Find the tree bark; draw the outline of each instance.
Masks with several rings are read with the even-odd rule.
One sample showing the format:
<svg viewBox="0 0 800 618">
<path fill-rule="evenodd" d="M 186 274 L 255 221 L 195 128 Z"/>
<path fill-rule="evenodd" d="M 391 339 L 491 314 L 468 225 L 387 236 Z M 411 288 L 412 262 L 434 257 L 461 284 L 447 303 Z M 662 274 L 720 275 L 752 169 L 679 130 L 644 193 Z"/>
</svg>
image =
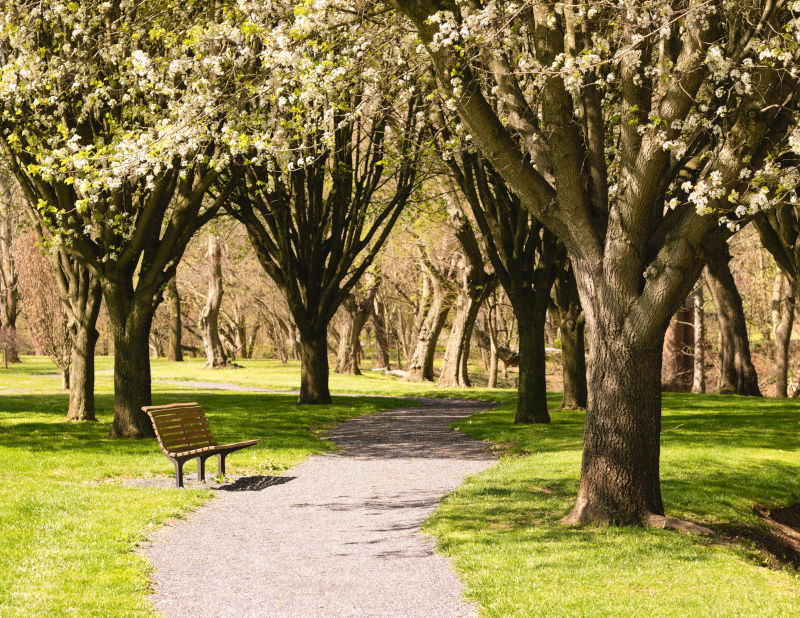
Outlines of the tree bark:
<svg viewBox="0 0 800 618">
<path fill-rule="evenodd" d="M 707 282 L 718 313 L 721 335 L 721 352 L 719 393 L 761 396 L 756 372 L 751 360 L 748 336 L 742 301 L 729 266 L 730 255 L 726 242 L 710 244 L 707 248 Z"/>
<path fill-rule="evenodd" d="M 18 350 L 16 323 L 19 311 L 19 293 L 17 287 L 17 273 L 12 246 L 14 235 L 13 215 L 9 212 L 5 212 L 0 217 L 0 325 L 4 330 L 4 337 L 5 341 L 4 352 L 6 362 L 21 363 Z M 6 189 L 5 194 L 10 197 L 11 192 Z M 5 208 L 9 209 L 11 204 L 6 204 Z"/>
<path fill-rule="evenodd" d="M 693 376 L 692 392 L 698 394 L 705 393 L 706 389 L 705 368 L 705 335 L 704 302 L 703 283 L 701 278 L 692 295 L 693 305 L 694 339 Z"/>
<path fill-rule="evenodd" d="M 776 350 L 775 355 L 776 373 L 776 397 L 786 398 L 788 394 L 788 378 L 789 350 L 794 319 L 795 301 L 789 281 L 783 273 L 779 272 L 776 276 L 773 287 L 773 297 L 771 307 L 773 328 Z"/>
<path fill-rule="evenodd" d="M 664 346 L 662 354 L 662 389 L 666 391 L 679 392 L 690 392 L 693 373 L 693 360 L 694 340 L 692 310 L 692 298 L 687 298 L 683 305 L 672 317 L 666 332 Z"/>
<path fill-rule="evenodd" d="M 446 321 L 450 308 L 449 304 L 452 297 L 449 291 L 443 290 L 438 284 L 434 286 L 433 299 L 418 334 L 414 352 L 409 363 L 409 373 L 407 379 L 411 381 L 433 381 L 435 378 L 433 364 L 437 341 Z"/>
<path fill-rule="evenodd" d="M 518 400 L 515 423 L 519 424 L 532 423 L 551 423 L 547 405 L 546 376 L 545 334 L 546 310 L 546 305 L 544 310 L 542 307 L 534 307 L 529 311 L 518 311 L 517 315 L 519 338 L 519 371 Z"/>
<path fill-rule="evenodd" d="M 69 406 L 67 420 L 72 421 L 96 421 L 94 396 L 95 374 L 95 349 L 99 334 L 95 327 L 97 316 L 96 314 L 90 324 L 80 325 L 74 330 L 71 363 L 70 390 Z M 99 297 L 97 303 L 99 311 Z"/>
<path fill-rule="evenodd" d="M 220 338 L 219 327 L 219 316 L 223 293 L 221 260 L 222 256 L 221 247 L 218 239 L 214 234 L 210 234 L 208 248 L 209 267 L 208 280 L 208 292 L 206 302 L 201 312 L 198 324 L 198 329 L 203 340 L 207 361 L 203 367 L 205 369 L 213 369 L 228 366 L 229 362 Z"/>
<path fill-rule="evenodd" d="M 105 297 L 112 323 L 114 346 L 114 406 L 115 412 L 111 432 L 111 438 L 130 437 L 139 438 L 155 436 L 151 421 L 141 407 L 151 405 L 151 379 L 148 337 L 152 321 L 152 312 L 134 309 L 127 316 L 123 315 L 114 301 L 109 302 L 111 296 L 107 293 Z"/>
<path fill-rule="evenodd" d="M 370 315 L 374 313 L 374 303 L 380 279 L 376 279 L 371 284 L 364 297 L 359 299 L 351 295 L 342 303 L 348 314 L 348 321 L 340 339 L 337 357 L 336 372 L 354 375 L 361 375 L 359 364 L 359 357 L 361 353 L 360 338 L 361 333 Z"/>
<path fill-rule="evenodd" d="M 461 293 L 456 303 L 457 310 L 451 328 L 440 374 L 437 380 L 438 386 L 451 387 L 470 387 L 471 384 L 468 373 L 469 350 L 473 328 L 482 302 L 488 290 L 488 286 L 483 288 L 466 290 Z"/>
<path fill-rule="evenodd" d="M 388 370 L 391 369 L 390 352 L 390 348 L 386 326 L 385 313 L 385 305 L 381 302 L 376 300 L 372 308 L 371 319 L 375 333 L 376 345 L 376 368 L 384 368 Z"/>
<path fill-rule="evenodd" d="M 173 277 L 168 284 L 167 294 L 169 302 L 169 311 L 170 329 L 167 353 L 167 360 L 173 362 L 183 362 L 182 335 L 182 326 L 181 303 L 176 277 Z"/>
<path fill-rule="evenodd" d="M 619 334 L 611 337 L 605 328 L 598 327 L 591 334 L 590 388 L 587 409 L 580 485 L 575 507 L 562 521 L 573 525 L 586 522 L 602 522 L 631 523 L 645 520 L 649 514 L 663 515 L 664 511 L 660 493 L 659 466 L 661 419 L 661 369 L 663 337 L 647 348 L 635 347 Z"/>
<path fill-rule="evenodd" d="M 69 367 L 63 371 L 61 376 L 62 378 L 62 390 L 70 390 L 71 379 L 70 378 L 70 372 Z"/>
<path fill-rule="evenodd" d="M 563 394 L 561 409 L 584 409 L 587 404 L 587 374 L 585 350 L 585 316 L 581 304 L 573 271 L 571 266 L 566 266 L 559 275 L 554 286 L 555 310 L 559 323 L 561 338 Z"/>
<path fill-rule="evenodd" d="M 301 333 L 299 345 L 301 360 L 301 385 L 298 403 L 303 404 L 331 404 L 331 396 L 329 390 L 329 373 L 327 343 L 327 333 L 324 329 L 321 333 Z"/>
</svg>

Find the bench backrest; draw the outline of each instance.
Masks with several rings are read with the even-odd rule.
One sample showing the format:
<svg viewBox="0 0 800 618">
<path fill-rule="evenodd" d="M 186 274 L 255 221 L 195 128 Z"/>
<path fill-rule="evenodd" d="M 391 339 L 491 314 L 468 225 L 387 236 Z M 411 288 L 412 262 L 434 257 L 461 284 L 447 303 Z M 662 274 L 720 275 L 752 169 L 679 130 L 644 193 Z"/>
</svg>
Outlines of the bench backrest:
<svg viewBox="0 0 800 618">
<path fill-rule="evenodd" d="M 147 406 L 142 408 L 152 420 L 155 432 L 164 453 L 176 453 L 215 445 L 204 411 L 196 402 L 156 406 Z"/>
</svg>

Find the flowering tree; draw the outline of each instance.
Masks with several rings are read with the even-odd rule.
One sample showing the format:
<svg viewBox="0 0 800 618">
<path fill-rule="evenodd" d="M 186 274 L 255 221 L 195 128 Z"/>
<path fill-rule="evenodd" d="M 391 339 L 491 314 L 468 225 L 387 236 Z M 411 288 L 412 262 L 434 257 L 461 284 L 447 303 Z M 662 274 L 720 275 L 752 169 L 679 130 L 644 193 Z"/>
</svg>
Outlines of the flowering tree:
<svg viewBox="0 0 800 618">
<path fill-rule="evenodd" d="M 412 21 L 430 57 L 450 107 L 458 113 L 473 141 L 536 218 L 558 235 L 567 247 L 590 332 L 592 356 L 580 489 L 567 523 L 615 521 L 675 526 L 664 514 L 659 481 L 660 375 L 663 338 L 668 321 L 699 275 L 703 246 L 711 236 L 725 233 L 720 217 L 734 229 L 739 219 L 768 206 L 797 183 L 797 169 L 775 165 L 780 153 L 797 145 L 796 120 L 798 105 L 800 3 L 782 1 L 650 0 L 634 3 L 567 1 L 394 0 L 393 5 Z"/>
<path fill-rule="evenodd" d="M 359 15 L 360 3 L 345 2 L 304 2 L 261 29 L 259 60 L 243 78 L 251 95 L 225 129 L 237 166 L 230 172 L 241 177 L 230 203 L 230 213 L 245 225 L 260 263 L 284 294 L 300 336 L 301 374 L 300 403 L 330 403 L 328 383 L 327 330 L 332 317 L 375 258 L 415 187 L 422 149 L 418 137 L 425 118 L 423 96 L 415 75 L 404 65 L 403 44 L 393 51 L 394 37 L 403 35 L 392 23 L 373 23 Z"/>
<path fill-rule="evenodd" d="M 147 342 L 153 314 L 193 232 L 215 215 L 226 195 L 224 186 L 209 199 L 209 189 L 219 176 L 223 162 L 214 139 L 220 126 L 220 112 L 213 106 L 221 99 L 225 71 L 241 59 L 226 46 L 243 33 L 225 22 L 215 23 L 216 12 L 198 3 L 166 2 L 74 2 L 22 0 L 5 5 L 0 33 L 0 50 L 4 59 L 0 84 L 0 148 L 26 197 L 31 214 L 47 233 L 47 242 L 87 268 L 101 285 L 112 325 L 115 350 L 115 411 L 111 436 L 151 436 L 152 428 L 141 407 L 150 403 L 150 373 Z"/>
</svg>

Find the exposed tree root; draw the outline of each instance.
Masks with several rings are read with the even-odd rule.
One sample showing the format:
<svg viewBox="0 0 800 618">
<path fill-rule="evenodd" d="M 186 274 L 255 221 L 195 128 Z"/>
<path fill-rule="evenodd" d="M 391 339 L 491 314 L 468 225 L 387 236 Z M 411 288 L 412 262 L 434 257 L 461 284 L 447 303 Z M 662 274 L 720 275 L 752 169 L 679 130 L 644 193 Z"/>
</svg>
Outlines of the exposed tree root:
<svg viewBox="0 0 800 618">
<path fill-rule="evenodd" d="M 709 528 L 690 521 L 662 515 L 648 514 L 643 519 L 643 524 L 647 527 L 674 530 L 688 534 L 693 534 L 707 536 L 716 536 L 715 532 Z"/>
<path fill-rule="evenodd" d="M 572 511 L 560 520 L 560 523 L 570 526 L 575 526 L 585 524 L 594 524 L 641 525 L 647 527 L 679 531 L 683 533 L 707 536 L 717 536 L 713 530 L 690 521 L 652 513 L 648 513 L 641 517 L 626 521 L 614 520 L 608 517 L 608 513 L 598 511 L 585 504 L 576 504 Z"/>
</svg>

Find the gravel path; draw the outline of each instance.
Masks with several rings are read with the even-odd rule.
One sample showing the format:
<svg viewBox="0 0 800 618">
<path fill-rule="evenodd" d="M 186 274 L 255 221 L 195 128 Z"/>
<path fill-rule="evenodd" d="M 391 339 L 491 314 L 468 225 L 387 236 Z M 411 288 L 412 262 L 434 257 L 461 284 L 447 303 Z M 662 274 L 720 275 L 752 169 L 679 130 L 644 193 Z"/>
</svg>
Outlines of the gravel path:
<svg viewBox="0 0 800 618">
<path fill-rule="evenodd" d="M 420 407 L 397 409 L 354 419 L 332 429 L 327 437 L 342 448 L 337 453 L 311 457 L 281 477 L 242 480 L 223 494 L 190 517 L 160 530 L 142 552 L 154 562 L 154 606 L 167 616 L 282 616 L 443 617 L 476 616 L 476 607 L 462 599 L 462 586 L 446 558 L 435 554 L 434 540 L 420 532 L 420 527 L 444 495 L 462 482 L 465 476 L 482 471 L 496 462 L 487 445 L 449 428 L 449 423 L 487 408 L 490 404 L 460 400 L 420 400 Z"/>
</svg>

